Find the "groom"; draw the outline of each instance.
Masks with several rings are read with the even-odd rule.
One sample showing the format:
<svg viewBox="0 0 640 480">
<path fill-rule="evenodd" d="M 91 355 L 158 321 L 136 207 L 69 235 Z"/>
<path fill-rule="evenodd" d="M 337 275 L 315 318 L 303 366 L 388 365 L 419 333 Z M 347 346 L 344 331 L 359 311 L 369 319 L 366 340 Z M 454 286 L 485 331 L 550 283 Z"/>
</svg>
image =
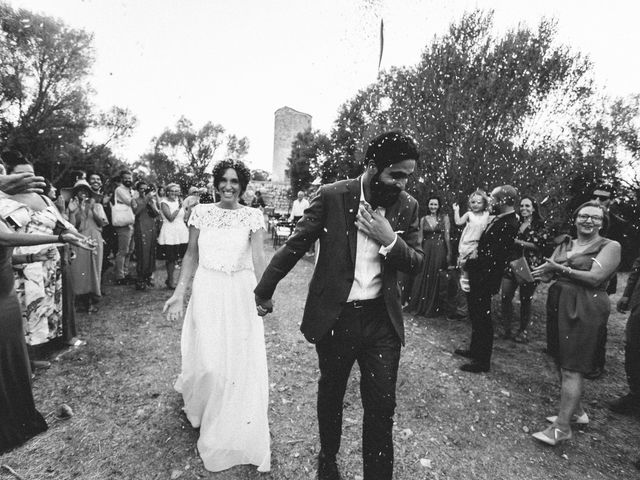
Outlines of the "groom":
<svg viewBox="0 0 640 480">
<path fill-rule="evenodd" d="M 414 171 L 419 156 L 414 140 L 398 132 L 388 132 L 372 140 L 366 150 L 364 174 L 357 178 L 322 186 L 285 244 L 276 252 L 255 290 L 258 312 L 261 316 L 272 310 L 271 298 L 278 283 L 319 238 L 320 245 L 317 263 L 310 284 L 301 329 L 307 340 L 316 345 L 320 371 L 317 406 L 321 448 L 318 459 L 318 478 L 322 480 L 341 479 L 335 459 L 340 446 L 342 427 L 343 399 L 352 366 L 357 361 L 361 372 L 361 395 L 364 408 L 363 443 L 364 480 L 391 479 L 393 471 L 393 451 L 392 432 L 396 383 L 401 344 L 404 344 L 404 329 L 397 275 L 399 271 L 411 274 L 419 271 L 424 256 L 420 245 L 418 206 L 416 200 L 404 191 L 408 178 Z"/>
</svg>

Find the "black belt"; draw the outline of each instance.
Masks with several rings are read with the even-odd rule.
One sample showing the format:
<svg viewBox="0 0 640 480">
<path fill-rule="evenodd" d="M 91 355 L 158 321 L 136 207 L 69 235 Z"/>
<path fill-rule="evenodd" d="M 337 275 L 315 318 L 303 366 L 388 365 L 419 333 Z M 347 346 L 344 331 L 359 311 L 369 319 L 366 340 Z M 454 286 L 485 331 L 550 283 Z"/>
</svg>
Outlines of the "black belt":
<svg viewBox="0 0 640 480">
<path fill-rule="evenodd" d="M 373 299 L 357 300 L 345 303 L 345 307 L 356 309 L 358 309 L 366 307 L 377 306 L 384 303 L 384 299 L 382 296 Z"/>
</svg>

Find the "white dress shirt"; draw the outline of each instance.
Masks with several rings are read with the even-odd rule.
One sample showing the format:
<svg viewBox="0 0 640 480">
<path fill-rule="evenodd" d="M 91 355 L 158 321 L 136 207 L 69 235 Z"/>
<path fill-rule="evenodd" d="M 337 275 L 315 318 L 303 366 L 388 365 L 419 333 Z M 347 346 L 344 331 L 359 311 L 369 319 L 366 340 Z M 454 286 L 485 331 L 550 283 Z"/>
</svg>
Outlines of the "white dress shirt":
<svg viewBox="0 0 640 480">
<path fill-rule="evenodd" d="M 356 259 L 355 261 L 354 280 L 347 301 L 374 299 L 381 296 L 382 288 L 382 263 L 383 259 L 396 243 L 397 239 L 397 234 L 391 244 L 385 247 L 380 244 L 366 235 L 358 229 L 357 234 Z M 365 199 L 363 185 L 363 176 L 360 182 L 361 189 L 360 204 L 367 203 Z M 383 207 L 378 207 L 375 211 L 384 216 L 387 210 Z"/>
<path fill-rule="evenodd" d="M 290 221 L 295 217 L 302 217 L 304 212 L 310 205 L 309 201 L 305 198 L 300 199 L 302 200 L 293 200 L 292 207 L 290 217 Z"/>
</svg>

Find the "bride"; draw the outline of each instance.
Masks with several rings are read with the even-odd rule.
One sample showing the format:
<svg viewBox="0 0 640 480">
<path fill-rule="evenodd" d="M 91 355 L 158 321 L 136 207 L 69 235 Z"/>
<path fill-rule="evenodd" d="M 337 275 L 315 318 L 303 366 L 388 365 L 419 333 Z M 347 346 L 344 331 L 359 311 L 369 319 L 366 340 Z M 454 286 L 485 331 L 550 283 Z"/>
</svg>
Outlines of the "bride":
<svg viewBox="0 0 640 480">
<path fill-rule="evenodd" d="M 262 320 L 256 313 L 252 292 L 265 267 L 263 244 L 265 233 L 263 216 L 260 210 L 240 205 L 239 201 L 250 179 L 250 172 L 241 161 L 223 160 L 215 165 L 213 171 L 214 186 L 221 199 L 218 203 L 197 205 L 189 218 L 189 240 L 177 287 L 163 309 L 170 321 L 182 318 L 184 296 L 194 272 L 192 291 L 184 319 L 181 342 L 182 368 L 174 388 L 183 395 L 185 413 L 194 428 L 201 428 L 197 447 L 206 469 L 210 471 L 221 471 L 236 465 L 255 464 L 262 473 L 270 470 L 270 444 L 268 420 L 268 383 L 266 353 Z"/>
</svg>

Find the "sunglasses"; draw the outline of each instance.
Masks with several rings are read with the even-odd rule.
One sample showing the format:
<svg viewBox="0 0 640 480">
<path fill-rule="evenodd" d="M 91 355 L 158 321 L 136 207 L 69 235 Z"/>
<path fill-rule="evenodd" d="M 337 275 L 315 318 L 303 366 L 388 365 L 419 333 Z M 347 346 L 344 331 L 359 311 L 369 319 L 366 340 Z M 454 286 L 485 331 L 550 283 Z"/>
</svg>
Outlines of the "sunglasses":
<svg viewBox="0 0 640 480">
<path fill-rule="evenodd" d="M 611 197 L 606 195 L 593 195 L 592 198 L 592 200 L 599 200 L 606 201 L 611 199 Z"/>
</svg>

